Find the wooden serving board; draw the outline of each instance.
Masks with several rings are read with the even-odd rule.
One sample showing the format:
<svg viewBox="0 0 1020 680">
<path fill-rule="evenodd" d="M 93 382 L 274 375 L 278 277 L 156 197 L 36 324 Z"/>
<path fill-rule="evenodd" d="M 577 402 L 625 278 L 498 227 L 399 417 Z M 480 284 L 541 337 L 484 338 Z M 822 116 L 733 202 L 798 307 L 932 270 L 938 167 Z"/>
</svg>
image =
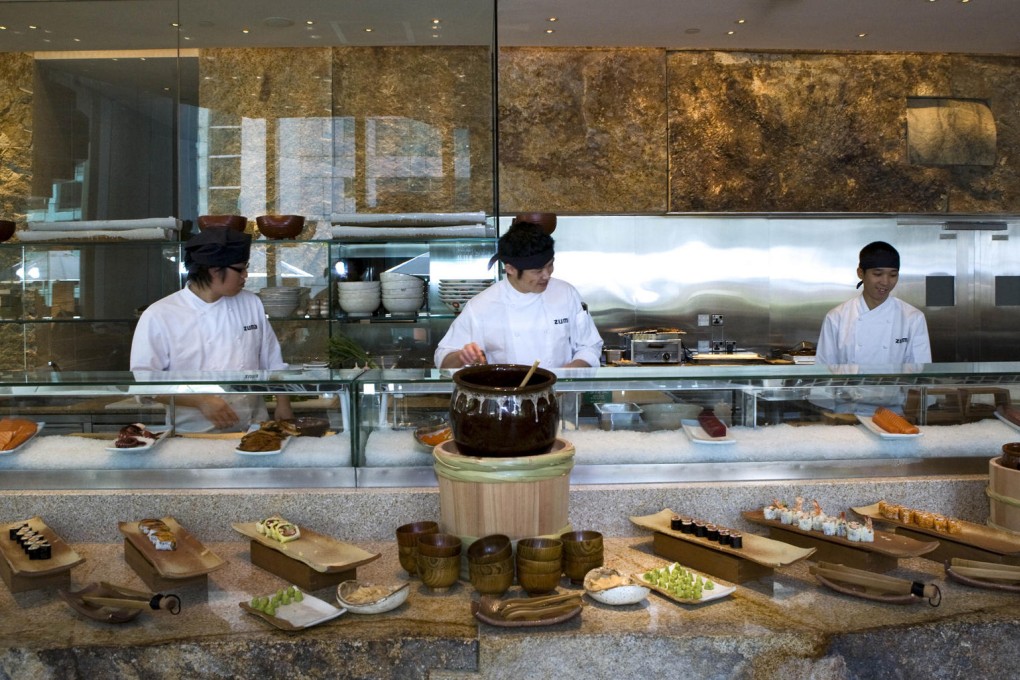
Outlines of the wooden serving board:
<svg viewBox="0 0 1020 680">
<path fill-rule="evenodd" d="M 291 542 L 282 543 L 257 531 L 255 522 L 232 524 L 233 529 L 250 538 L 255 542 L 302 563 L 321 573 L 346 572 L 364 564 L 374 561 L 380 557 L 380 553 L 371 553 L 356 546 L 313 531 L 304 527 L 300 527 L 301 537 Z"/>
<path fill-rule="evenodd" d="M 842 537 L 825 535 L 822 531 L 803 530 L 794 525 L 787 525 L 777 520 L 765 520 L 763 510 L 741 512 L 743 518 L 751 522 L 768 527 L 772 538 L 803 547 L 816 549 L 815 559 L 841 563 L 849 566 L 882 571 L 888 571 L 896 567 L 900 558 L 915 557 L 934 551 L 939 545 L 938 541 L 923 541 L 875 529 L 874 542 L 854 542 Z"/>
<path fill-rule="evenodd" d="M 50 575 L 68 570 L 86 559 L 78 554 L 39 517 L 35 516 L 29 519 L 6 524 L 0 526 L 0 552 L 12 576 L 33 578 Z M 8 537 L 10 529 L 19 527 L 25 523 L 45 537 L 51 545 L 51 558 L 47 560 L 31 560 L 18 543 Z"/>
<path fill-rule="evenodd" d="M 1010 532 L 960 520 L 962 531 L 957 534 L 938 532 L 933 529 L 926 529 L 913 524 L 908 524 L 884 517 L 879 512 L 877 503 L 870 505 L 851 509 L 859 515 L 894 526 L 911 533 L 937 537 L 942 547 L 952 546 L 956 544 L 1003 556 L 1020 557 L 1020 535 Z M 927 554 L 929 558 L 941 561 L 952 556 L 967 556 L 961 554 L 945 555 L 943 549 Z"/>
<path fill-rule="evenodd" d="M 788 565 L 812 555 L 816 550 L 797 546 L 753 534 L 743 534 L 743 548 L 737 549 L 722 545 L 718 542 L 671 529 L 671 519 L 675 513 L 668 508 L 652 515 L 630 517 L 631 521 L 638 526 L 696 545 L 750 561 L 765 567 L 773 568 Z"/>
<path fill-rule="evenodd" d="M 138 522 L 120 522 L 118 526 L 126 541 L 151 565 L 158 576 L 163 579 L 187 579 L 203 576 L 225 565 L 225 561 L 206 547 L 171 517 L 164 517 L 160 519 L 169 526 L 175 537 L 177 548 L 171 551 L 157 550 L 147 535 L 142 534 L 138 526 Z"/>
</svg>

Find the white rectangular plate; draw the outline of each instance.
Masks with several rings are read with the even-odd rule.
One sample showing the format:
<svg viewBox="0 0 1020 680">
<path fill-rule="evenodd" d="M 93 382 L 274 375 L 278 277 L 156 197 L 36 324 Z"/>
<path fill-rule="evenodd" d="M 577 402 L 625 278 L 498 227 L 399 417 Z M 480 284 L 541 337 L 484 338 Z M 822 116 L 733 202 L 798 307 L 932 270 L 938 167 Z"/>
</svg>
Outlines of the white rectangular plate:
<svg viewBox="0 0 1020 680">
<path fill-rule="evenodd" d="M 303 600 L 278 607 L 275 616 L 270 616 L 260 611 L 254 609 L 246 602 L 240 603 L 242 608 L 280 628 L 287 630 L 301 629 L 310 627 L 338 617 L 347 611 L 343 608 L 338 608 L 325 601 L 308 594 L 303 594 Z"/>
<path fill-rule="evenodd" d="M 683 419 L 681 423 L 684 431 L 692 442 L 696 444 L 713 444 L 717 445 L 724 444 L 733 444 L 736 440 L 731 437 L 728 433 L 722 437 L 710 437 L 697 420 L 691 419 Z"/>
<path fill-rule="evenodd" d="M 0 451 L 0 455 L 16 453 L 30 443 L 42 430 L 45 424 L 44 422 L 36 422 L 37 428 L 35 432 L 27 439 L 18 446 L 10 450 Z"/>
<path fill-rule="evenodd" d="M 713 577 L 696 571 L 694 573 L 702 577 L 713 581 L 715 587 L 711 590 L 702 590 L 702 597 L 698 600 L 687 598 L 682 598 L 675 595 L 664 589 L 645 580 L 643 572 L 632 575 L 632 581 L 650 589 L 671 600 L 685 604 L 702 604 L 725 597 L 731 594 L 736 590 L 735 586 L 723 582 L 721 583 Z"/>
<path fill-rule="evenodd" d="M 153 441 L 142 446 L 126 448 L 119 448 L 115 446 L 109 446 L 106 450 L 111 452 L 126 453 L 142 452 L 151 450 L 152 449 L 164 440 L 173 435 L 173 429 L 169 429 L 159 432 L 154 432 L 157 436 Z"/>
<path fill-rule="evenodd" d="M 274 450 L 264 451 L 246 451 L 235 447 L 235 453 L 242 455 L 253 456 L 267 456 L 280 454 L 292 438 L 290 435 L 282 439 L 280 448 Z"/>
<path fill-rule="evenodd" d="M 884 439 L 911 439 L 923 436 L 923 431 L 916 434 L 901 434 L 889 433 L 874 423 L 872 417 L 860 415 L 856 417 L 866 428 L 874 434 Z"/>
</svg>

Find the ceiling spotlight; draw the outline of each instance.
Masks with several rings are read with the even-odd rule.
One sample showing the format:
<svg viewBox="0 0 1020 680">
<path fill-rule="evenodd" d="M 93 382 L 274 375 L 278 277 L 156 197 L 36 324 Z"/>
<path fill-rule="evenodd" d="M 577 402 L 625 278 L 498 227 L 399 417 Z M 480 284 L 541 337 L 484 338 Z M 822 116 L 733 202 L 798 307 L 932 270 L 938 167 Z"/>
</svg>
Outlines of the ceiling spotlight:
<svg viewBox="0 0 1020 680">
<path fill-rule="evenodd" d="M 746 21 L 746 20 L 741 18 L 735 21 L 736 24 L 741 25 L 747 22 Z"/>
<path fill-rule="evenodd" d="M 28 28 L 32 30 L 35 30 L 39 27 L 35 25 L 29 25 Z"/>
<path fill-rule="evenodd" d="M 364 31 L 368 33 L 373 32 L 373 29 L 371 28 L 365 28 Z"/>
<path fill-rule="evenodd" d="M 3 25 L 0 25 L 0 30 L 7 30 L 7 27 Z"/>
<path fill-rule="evenodd" d="M 555 30 L 553 29 L 547 29 L 544 31 L 548 34 L 556 33 L 555 32 Z"/>
<path fill-rule="evenodd" d="M 863 32 L 859 33 L 857 35 L 858 38 L 865 38 L 867 35 L 867 33 Z"/>
<path fill-rule="evenodd" d="M 731 36 L 735 34 L 736 32 L 733 30 L 729 30 L 731 31 L 727 31 L 727 35 Z"/>
<path fill-rule="evenodd" d="M 306 25 L 310 26 L 314 25 L 314 21 L 312 20 L 306 20 Z"/>
<path fill-rule="evenodd" d="M 246 28 L 244 28 L 240 31 L 244 34 L 248 34 L 250 33 L 250 29 Z"/>
<path fill-rule="evenodd" d="M 547 19 L 547 21 L 551 22 L 555 22 L 558 21 L 558 17 L 552 16 Z"/>
<path fill-rule="evenodd" d="M 180 27 L 180 23 L 176 22 L 171 22 L 170 26 L 173 28 L 178 28 Z"/>
<path fill-rule="evenodd" d="M 432 24 L 436 25 L 441 23 L 441 20 L 437 18 L 433 18 L 435 19 L 432 19 Z"/>
</svg>

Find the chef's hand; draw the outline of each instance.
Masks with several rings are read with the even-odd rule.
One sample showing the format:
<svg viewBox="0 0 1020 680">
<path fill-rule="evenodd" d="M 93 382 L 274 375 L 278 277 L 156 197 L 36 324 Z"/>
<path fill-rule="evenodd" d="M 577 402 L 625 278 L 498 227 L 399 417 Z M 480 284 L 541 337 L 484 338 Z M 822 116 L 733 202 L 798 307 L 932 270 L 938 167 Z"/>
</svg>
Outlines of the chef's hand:
<svg viewBox="0 0 1020 680">
<path fill-rule="evenodd" d="M 239 424 L 239 419 L 236 413 L 226 401 L 220 397 L 210 395 L 202 397 L 197 405 L 203 416 L 209 420 L 218 429 L 224 429 L 234 427 Z"/>
<path fill-rule="evenodd" d="M 485 354 L 482 348 L 476 343 L 469 343 L 459 350 L 460 358 L 463 365 L 486 364 L 487 362 Z"/>
<path fill-rule="evenodd" d="M 276 398 L 276 406 L 274 410 L 273 416 L 275 420 L 289 420 L 294 418 L 294 416 L 289 396 L 279 395 Z"/>
</svg>

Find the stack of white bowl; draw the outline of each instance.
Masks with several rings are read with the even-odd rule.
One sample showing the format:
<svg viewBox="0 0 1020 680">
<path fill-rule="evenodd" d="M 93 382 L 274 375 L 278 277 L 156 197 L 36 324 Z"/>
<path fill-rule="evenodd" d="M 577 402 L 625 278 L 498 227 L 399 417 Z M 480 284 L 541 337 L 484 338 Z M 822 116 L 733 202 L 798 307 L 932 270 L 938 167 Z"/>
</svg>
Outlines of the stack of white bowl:
<svg viewBox="0 0 1020 680">
<path fill-rule="evenodd" d="M 286 317 L 292 315 L 301 303 L 303 295 L 307 295 L 308 289 L 303 287 L 287 286 L 261 288 L 257 294 L 262 301 L 266 312 L 269 317 Z"/>
<path fill-rule="evenodd" d="M 381 299 L 380 281 L 342 281 L 337 283 L 339 304 L 342 310 L 350 314 L 358 314 L 373 313 L 378 309 Z"/>
<path fill-rule="evenodd" d="M 492 284 L 492 279 L 441 279 L 439 283 L 439 296 L 441 301 L 456 312 L 460 312 L 469 300 Z"/>
<path fill-rule="evenodd" d="M 395 272 L 384 272 L 380 274 L 382 295 L 382 303 L 386 310 L 392 313 L 412 313 L 421 308 L 424 299 L 425 281 L 419 277 Z"/>
</svg>

